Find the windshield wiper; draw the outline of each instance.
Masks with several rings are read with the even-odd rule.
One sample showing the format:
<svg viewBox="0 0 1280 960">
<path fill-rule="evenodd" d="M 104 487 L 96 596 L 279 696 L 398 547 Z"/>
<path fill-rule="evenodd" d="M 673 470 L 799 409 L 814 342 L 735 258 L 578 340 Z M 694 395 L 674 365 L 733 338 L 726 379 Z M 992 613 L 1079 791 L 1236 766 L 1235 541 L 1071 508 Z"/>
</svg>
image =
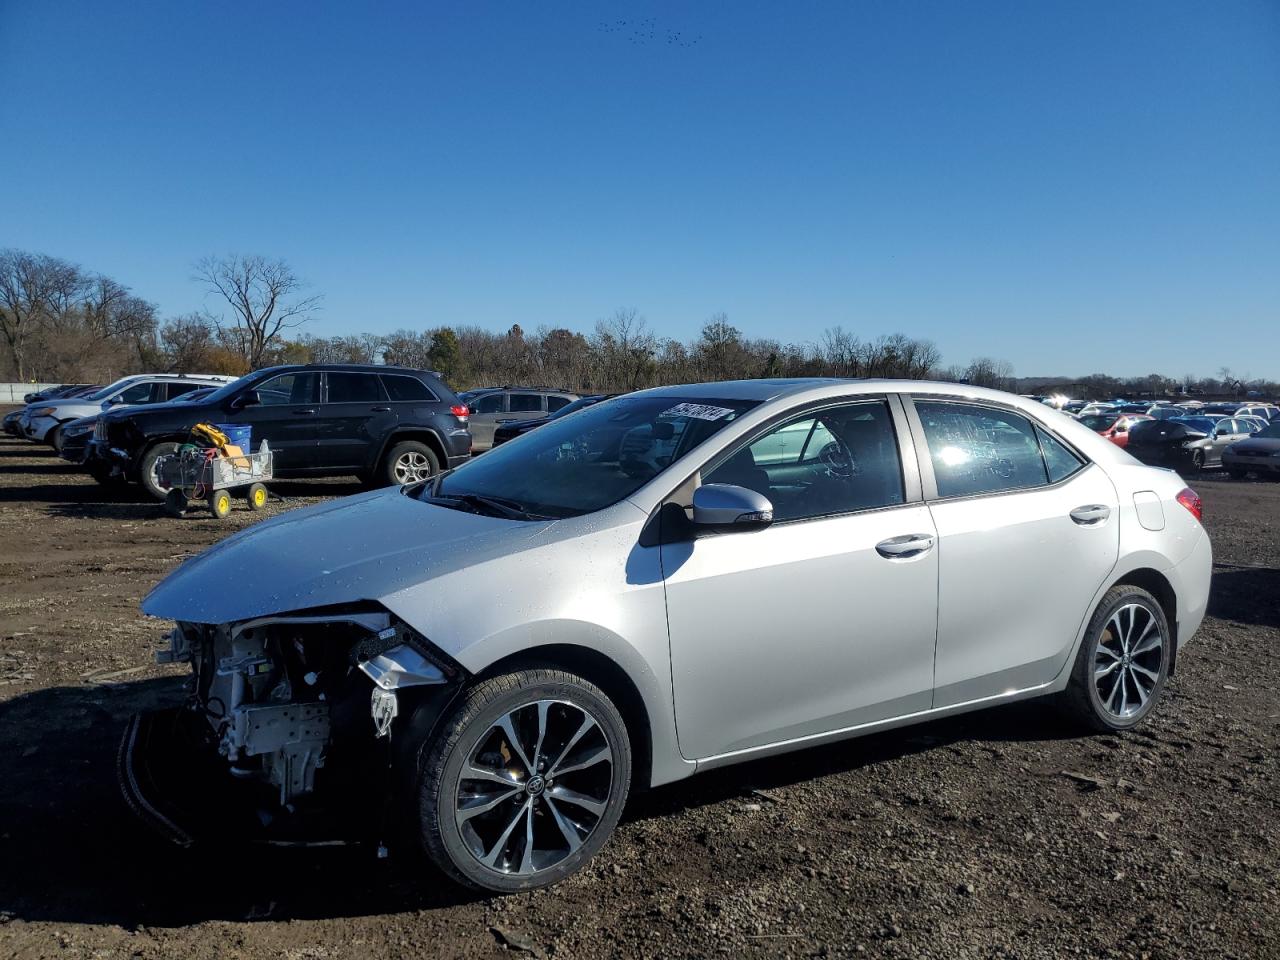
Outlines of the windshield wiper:
<svg viewBox="0 0 1280 960">
<path fill-rule="evenodd" d="M 522 507 L 518 502 L 474 493 L 442 493 L 422 497 L 425 501 L 447 506 L 454 504 L 463 504 L 472 508 L 478 512 L 482 512 L 508 519 L 527 520 L 550 520 L 555 518 L 530 512 Z"/>
</svg>

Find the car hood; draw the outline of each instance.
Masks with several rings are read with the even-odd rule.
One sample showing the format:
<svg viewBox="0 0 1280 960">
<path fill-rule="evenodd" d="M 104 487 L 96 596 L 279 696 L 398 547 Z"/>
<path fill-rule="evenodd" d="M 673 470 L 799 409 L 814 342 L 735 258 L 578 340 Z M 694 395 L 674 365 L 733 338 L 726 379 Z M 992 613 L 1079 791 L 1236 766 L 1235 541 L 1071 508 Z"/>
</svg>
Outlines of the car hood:
<svg viewBox="0 0 1280 960">
<path fill-rule="evenodd" d="M 421 502 L 392 488 L 293 511 L 243 530 L 184 563 L 153 589 L 141 604 L 144 614 L 181 621 L 217 624 L 329 605 L 379 600 L 442 574 L 515 553 L 535 543 L 555 523 L 518 521 L 480 515 Z"/>
<path fill-rule="evenodd" d="M 45 402 L 39 401 L 28 406 L 32 409 L 49 407 L 54 409 L 53 416 L 60 420 L 72 419 L 99 414 L 103 409 L 100 402 L 88 402 L 82 400 L 53 400 Z"/>
<path fill-rule="evenodd" d="M 1241 454 L 1268 455 L 1280 453 L 1280 439 L 1255 437 L 1232 444 L 1229 448 L 1232 452 Z"/>
</svg>

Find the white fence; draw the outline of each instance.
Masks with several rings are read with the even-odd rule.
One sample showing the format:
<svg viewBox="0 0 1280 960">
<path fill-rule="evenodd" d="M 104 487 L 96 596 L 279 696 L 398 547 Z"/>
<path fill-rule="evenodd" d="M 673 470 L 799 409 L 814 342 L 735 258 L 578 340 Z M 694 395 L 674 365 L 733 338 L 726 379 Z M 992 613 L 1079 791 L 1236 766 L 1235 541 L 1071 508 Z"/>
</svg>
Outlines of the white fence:
<svg viewBox="0 0 1280 960">
<path fill-rule="evenodd" d="M 0 382 L 0 404 L 22 404 L 24 395 L 39 390 L 59 385 L 58 383 Z"/>
</svg>

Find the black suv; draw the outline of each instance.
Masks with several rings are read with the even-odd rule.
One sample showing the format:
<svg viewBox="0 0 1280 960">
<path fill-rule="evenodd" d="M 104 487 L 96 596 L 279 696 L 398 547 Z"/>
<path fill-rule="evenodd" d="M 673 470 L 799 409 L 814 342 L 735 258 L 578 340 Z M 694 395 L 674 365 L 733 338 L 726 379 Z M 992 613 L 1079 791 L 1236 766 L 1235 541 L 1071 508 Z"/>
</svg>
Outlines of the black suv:
<svg viewBox="0 0 1280 960">
<path fill-rule="evenodd" d="M 426 371 L 386 366 L 346 364 L 281 365 L 260 370 L 226 385 L 198 402 L 129 408 L 101 415 L 86 466 L 102 483 L 122 478 L 139 481 L 157 498 L 165 497 L 154 473 L 158 457 L 174 452 L 197 422 L 251 426 L 253 450 L 265 439 L 273 452 L 275 476 L 285 478 L 355 475 L 372 484 L 400 484 L 419 480 L 466 460 L 471 446 L 467 408 L 446 385 Z"/>
</svg>

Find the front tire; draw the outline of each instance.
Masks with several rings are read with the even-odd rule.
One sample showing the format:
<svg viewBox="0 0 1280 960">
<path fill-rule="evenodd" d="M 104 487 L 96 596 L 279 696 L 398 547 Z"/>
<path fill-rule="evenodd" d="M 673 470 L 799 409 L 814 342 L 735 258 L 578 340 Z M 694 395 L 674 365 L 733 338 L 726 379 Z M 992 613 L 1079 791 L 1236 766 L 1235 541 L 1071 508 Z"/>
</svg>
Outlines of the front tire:
<svg viewBox="0 0 1280 960">
<path fill-rule="evenodd" d="M 1132 729 L 1155 708 L 1166 682 L 1174 641 L 1163 607 L 1149 592 L 1133 585 L 1121 584 L 1108 591 L 1094 614 L 1078 653 L 1069 684 L 1062 696 L 1062 703 L 1072 718 L 1087 728 L 1103 733 Z"/>
<path fill-rule="evenodd" d="M 145 452 L 139 464 L 139 480 L 150 495 L 156 499 L 162 501 L 166 498 L 168 491 L 159 485 L 159 478 L 156 471 L 157 462 L 161 457 L 175 454 L 180 445 L 174 442 L 162 442 L 155 444 Z"/>
<path fill-rule="evenodd" d="M 63 424 L 56 424 L 49 432 L 46 436 L 46 441 L 53 449 L 57 454 L 61 454 L 63 442 Z"/>
<path fill-rule="evenodd" d="M 630 789 L 632 758 L 628 733 L 618 709 L 600 688 L 580 677 L 556 669 L 529 669 L 487 679 L 470 689 L 428 745 L 418 789 L 420 833 L 426 853 L 449 877 L 466 886 L 502 894 L 550 885 L 576 872 L 606 843 L 619 819 Z"/>
</svg>

